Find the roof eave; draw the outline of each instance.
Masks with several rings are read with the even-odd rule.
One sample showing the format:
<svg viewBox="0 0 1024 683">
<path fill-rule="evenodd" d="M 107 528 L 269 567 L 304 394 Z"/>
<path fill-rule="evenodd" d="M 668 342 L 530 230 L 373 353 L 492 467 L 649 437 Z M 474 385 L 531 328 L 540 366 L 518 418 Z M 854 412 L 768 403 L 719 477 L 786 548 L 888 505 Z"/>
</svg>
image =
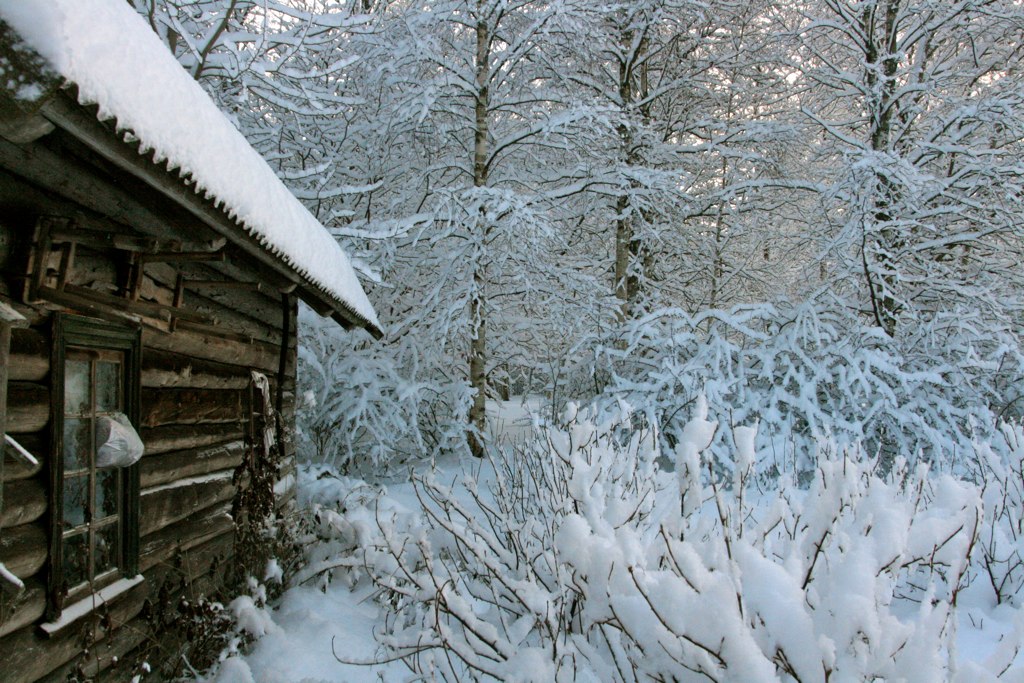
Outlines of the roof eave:
<svg viewBox="0 0 1024 683">
<path fill-rule="evenodd" d="M 363 328 L 376 339 L 383 338 L 383 333 L 378 324 L 367 319 L 346 302 L 337 298 L 312 281 L 282 257 L 258 242 L 245 227 L 231 218 L 223 207 L 194 191 L 169 169 L 140 152 L 79 103 L 63 80 L 31 46 L 27 45 L 9 25 L 0 20 L 0 74 L 3 84 L 0 88 L 0 135 L 20 144 L 29 142 L 47 133 L 57 126 L 124 171 L 151 186 L 194 215 L 197 219 L 275 273 L 281 281 L 276 284 L 282 291 L 296 289 L 300 298 L 321 314 L 330 317 L 347 329 Z M 34 93 L 31 97 L 20 96 L 26 92 Z"/>
<path fill-rule="evenodd" d="M 383 338 L 383 331 L 375 324 L 356 312 L 346 303 L 330 295 L 304 276 L 282 258 L 262 245 L 241 225 L 230 218 L 224 210 L 183 183 L 173 173 L 139 152 L 116 135 L 82 107 L 67 92 L 58 92 L 41 109 L 42 115 L 53 124 L 70 134 L 109 161 L 154 188 L 191 213 L 203 223 L 264 265 L 270 268 L 290 285 L 297 287 L 300 298 L 323 315 L 329 316 L 347 329 L 355 327 L 364 328 L 376 339 Z"/>
</svg>

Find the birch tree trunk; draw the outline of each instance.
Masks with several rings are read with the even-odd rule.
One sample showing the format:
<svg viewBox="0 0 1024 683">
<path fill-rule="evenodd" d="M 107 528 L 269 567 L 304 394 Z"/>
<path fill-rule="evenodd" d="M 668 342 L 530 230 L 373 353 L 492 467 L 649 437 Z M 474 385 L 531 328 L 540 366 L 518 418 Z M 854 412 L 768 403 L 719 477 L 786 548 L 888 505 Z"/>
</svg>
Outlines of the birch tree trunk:
<svg viewBox="0 0 1024 683">
<path fill-rule="evenodd" d="M 869 91 L 874 94 L 870 101 L 871 128 L 870 133 L 870 147 L 875 152 L 889 152 L 893 114 L 897 106 L 894 100 L 899 45 L 896 20 L 900 10 L 900 0 L 887 0 L 881 4 L 870 4 L 863 10 L 861 27 L 865 37 L 865 52 L 866 78 Z M 903 244 L 897 232 L 887 225 L 893 220 L 890 208 L 898 199 L 895 195 L 898 191 L 887 175 L 877 174 L 879 193 L 875 200 L 874 221 L 882 228 L 874 246 L 878 254 L 877 275 L 873 276 L 866 254 L 863 259 L 873 314 L 877 325 L 891 337 L 895 335 L 900 306 L 894 294 L 897 284 L 895 274 L 898 265 L 892 260 Z M 885 17 L 880 19 L 877 15 L 883 9 Z"/>
<path fill-rule="evenodd" d="M 644 72 L 645 67 L 637 63 L 645 54 L 647 39 L 646 35 L 639 36 L 639 44 L 633 45 L 637 37 L 634 29 L 624 29 L 621 34 L 620 42 L 621 56 L 618 68 L 618 90 L 619 102 L 624 120 L 617 126 L 622 157 L 627 167 L 635 167 L 642 163 L 632 128 L 636 114 L 635 99 L 641 100 L 641 112 L 646 120 L 647 81 Z M 640 208 L 632 204 L 630 192 L 636 189 L 636 180 L 629 180 L 630 188 L 623 191 L 616 201 L 615 280 L 615 295 L 620 301 L 619 320 L 625 320 L 630 317 L 641 290 L 641 279 L 637 269 L 641 268 L 642 243 L 636 229 L 638 221 L 634 219 Z M 638 29 L 645 33 L 646 27 Z"/>
<path fill-rule="evenodd" d="M 470 318 L 471 330 L 469 380 L 475 392 L 469 414 L 469 424 L 468 439 L 471 452 L 476 457 L 483 457 L 483 439 L 486 426 L 486 403 L 488 384 L 486 364 L 487 355 L 486 336 L 486 263 L 478 259 L 473 275 L 473 292 L 470 304 Z M 473 180 L 475 189 L 485 187 L 488 181 L 489 79 L 489 69 L 490 31 L 484 15 L 484 0 L 477 0 L 475 71 L 476 81 Z M 481 205 L 478 220 L 478 229 L 481 233 L 481 239 L 486 242 L 488 230 L 485 208 Z"/>
</svg>

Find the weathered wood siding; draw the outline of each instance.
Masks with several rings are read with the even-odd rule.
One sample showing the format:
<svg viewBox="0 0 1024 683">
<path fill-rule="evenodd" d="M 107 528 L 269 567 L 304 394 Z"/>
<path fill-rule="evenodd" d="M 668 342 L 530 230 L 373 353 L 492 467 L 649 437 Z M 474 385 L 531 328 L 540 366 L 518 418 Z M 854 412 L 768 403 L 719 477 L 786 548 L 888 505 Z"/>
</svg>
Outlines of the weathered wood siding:
<svg viewBox="0 0 1024 683">
<path fill-rule="evenodd" d="M 25 306 L 22 301 L 28 245 L 36 218 L 42 214 L 73 218 L 79 226 L 111 233 L 196 241 L 212 239 L 211 231 L 160 194 L 119 173 L 58 131 L 24 147 L 0 140 L 0 299 L 27 317 L 31 325 L 12 334 L 9 368 L 7 430 L 43 462 L 32 468 L 6 454 L 3 471 L 4 507 L 0 514 L 0 560 L 26 584 L 26 590 L 16 598 L 0 594 L 0 659 L 3 681 L 61 680 L 81 663 L 88 675 L 99 675 L 115 657 L 123 658 L 149 636 L 142 608 L 172 578 L 186 577 L 192 591 L 214 588 L 220 572 L 211 570 L 231 552 L 233 524 L 228 512 L 235 489 L 231 475 L 244 456 L 250 374 L 255 369 L 267 375 L 276 391 L 282 343 L 282 295 L 272 286 L 259 291 L 207 284 L 214 281 L 261 282 L 265 274 L 228 245 L 224 262 L 147 265 L 140 299 L 165 306 L 173 305 L 174 283 L 179 276 L 208 283 L 185 291 L 180 324 L 171 333 L 143 327 L 141 364 L 140 433 L 147 449 L 140 465 L 140 570 L 146 581 L 115 599 L 109 607 L 109 629 L 95 627 L 96 644 L 87 660 L 81 660 L 82 634 L 77 624 L 48 639 L 37 629 L 46 607 L 45 582 L 49 542 L 47 464 L 49 457 L 51 319 L 55 310 L 73 310 L 59 305 Z M 78 248 L 71 285 L 116 295 L 119 265 L 102 250 Z M 296 308 L 292 298 L 284 385 L 286 424 L 293 424 Z M 287 445 L 285 474 L 294 473 L 294 455 Z"/>
</svg>

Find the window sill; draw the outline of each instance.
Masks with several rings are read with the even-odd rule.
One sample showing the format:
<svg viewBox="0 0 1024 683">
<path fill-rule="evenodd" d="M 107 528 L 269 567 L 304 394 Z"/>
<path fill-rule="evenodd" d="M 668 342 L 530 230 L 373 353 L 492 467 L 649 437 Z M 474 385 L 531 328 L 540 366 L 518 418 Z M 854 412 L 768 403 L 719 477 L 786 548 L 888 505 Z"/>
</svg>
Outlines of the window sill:
<svg viewBox="0 0 1024 683">
<path fill-rule="evenodd" d="M 47 637 L 54 637 L 90 613 L 115 599 L 144 581 L 142 574 L 129 578 L 123 578 L 104 588 L 72 604 L 65 606 L 61 613 L 60 618 L 54 621 L 41 624 L 40 627 Z"/>
</svg>

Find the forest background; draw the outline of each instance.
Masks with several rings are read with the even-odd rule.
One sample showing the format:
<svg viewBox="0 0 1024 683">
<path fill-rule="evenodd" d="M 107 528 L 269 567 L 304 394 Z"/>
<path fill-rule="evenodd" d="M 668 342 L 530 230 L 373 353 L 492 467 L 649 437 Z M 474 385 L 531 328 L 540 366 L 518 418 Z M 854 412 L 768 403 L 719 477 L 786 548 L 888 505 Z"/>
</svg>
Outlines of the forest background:
<svg viewBox="0 0 1024 683">
<path fill-rule="evenodd" d="M 926 0 L 756 2 L 459 0 L 445 2 L 272 0 L 136 0 L 138 9 L 292 189 L 353 254 L 388 335 L 377 345 L 361 334 L 341 335 L 307 316 L 300 359 L 311 395 L 304 433 L 319 455 L 342 465 L 359 458 L 380 462 L 468 445 L 479 452 L 485 396 L 541 394 L 555 402 L 622 395 L 670 435 L 697 394 L 707 392 L 714 411 L 731 404 L 734 424 L 757 416 L 765 439 L 791 432 L 866 439 L 872 449 L 928 457 L 997 428 L 998 418 L 1020 414 L 1024 198 L 1024 85 L 1021 78 L 1024 11 L 1017 2 Z"/>
<path fill-rule="evenodd" d="M 683 521 L 728 489 L 743 520 L 743 490 L 756 478 L 760 487 L 828 488 L 830 462 L 856 462 L 856 477 L 888 482 L 899 495 L 949 474 L 978 500 L 974 532 L 961 523 L 962 546 L 934 539 L 929 572 L 941 574 L 948 604 L 971 573 L 937 551 L 954 546 L 991 586 L 994 602 L 1015 601 L 1024 577 L 1021 416 L 1024 412 L 1024 8 L 1018 0 L 749 0 L 431 0 L 130 0 L 284 181 L 351 254 L 386 332 L 379 343 L 304 312 L 300 332 L 300 444 L 307 457 L 351 473 L 383 472 L 457 451 L 485 457 L 496 449 L 486 424 L 487 399 L 539 396 L 538 430 L 591 421 L 591 445 L 619 454 L 590 467 L 615 469 L 626 451 L 659 453 L 677 471 Z M 899 584 L 926 566 L 902 549 L 906 562 L 878 565 Z M 809 533 L 801 591 L 807 588 L 826 537 Z M 615 665 L 641 662 L 610 642 L 603 650 Z M 782 644 L 767 660 L 799 680 Z M 642 490 L 637 469 L 619 496 L 633 500 Z M 742 536 L 743 521 L 728 521 L 719 496 L 719 523 Z M 704 674 L 727 661 L 721 650 L 702 665 Z M 839 496 L 833 524 L 854 504 Z M 540 450 L 560 453 L 550 432 Z M 944 506 L 964 497 L 924 496 Z M 489 667 L 463 652 L 463 665 Z"/>
</svg>

